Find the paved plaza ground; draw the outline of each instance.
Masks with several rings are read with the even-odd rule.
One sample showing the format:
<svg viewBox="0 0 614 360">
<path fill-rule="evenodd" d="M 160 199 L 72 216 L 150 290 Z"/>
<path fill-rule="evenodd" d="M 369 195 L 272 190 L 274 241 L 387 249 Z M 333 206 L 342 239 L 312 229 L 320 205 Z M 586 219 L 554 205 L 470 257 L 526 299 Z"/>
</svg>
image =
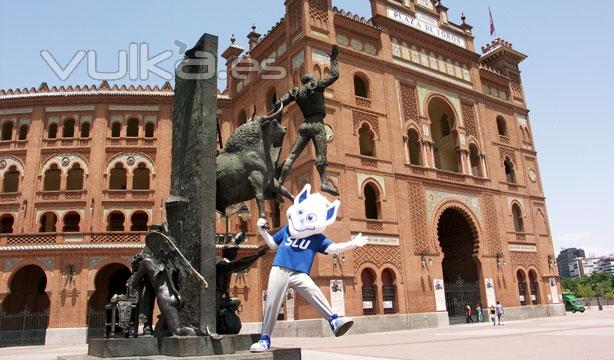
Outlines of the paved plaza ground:
<svg viewBox="0 0 614 360">
<path fill-rule="evenodd" d="M 303 360 L 342 360 L 393 359 L 432 360 L 436 359 L 455 360 L 469 359 L 524 360 L 552 359 L 561 360 L 614 360 L 614 307 L 601 312 L 594 309 L 583 314 L 569 314 L 565 317 L 508 322 L 503 326 L 493 326 L 489 324 L 459 325 L 446 328 L 363 335 L 347 335 L 341 338 L 274 338 L 274 346 L 283 347 L 302 347 Z M 57 355 L 84 354 L 87 346 L 69 347 L 43 346 L 41 347 L 11 348 L 0 349 L 0 360 L 55 360 Z"/>
</svg>

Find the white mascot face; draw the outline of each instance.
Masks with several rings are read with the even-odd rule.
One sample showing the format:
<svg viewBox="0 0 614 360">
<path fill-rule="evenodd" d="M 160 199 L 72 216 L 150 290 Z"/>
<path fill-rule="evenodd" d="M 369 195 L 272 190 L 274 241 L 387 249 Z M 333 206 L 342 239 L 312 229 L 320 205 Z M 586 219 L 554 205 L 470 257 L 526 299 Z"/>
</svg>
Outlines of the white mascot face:
<svg viewBox="0 0 614 360">
<path fill-rule="evenodd" d="M 311 194 L 311 185 L 306 184 L 301 192 L 296 197 L 292 206 L 288 208 L 287 212 L 288 222 L 288 227 L 291 237 L 295 239 L 302 239 L 314 235 L 323 233 L 327 227 L 335 222 L 340 204 L 339 199 L 331 203 L 319 193 Z"/>
</svg>

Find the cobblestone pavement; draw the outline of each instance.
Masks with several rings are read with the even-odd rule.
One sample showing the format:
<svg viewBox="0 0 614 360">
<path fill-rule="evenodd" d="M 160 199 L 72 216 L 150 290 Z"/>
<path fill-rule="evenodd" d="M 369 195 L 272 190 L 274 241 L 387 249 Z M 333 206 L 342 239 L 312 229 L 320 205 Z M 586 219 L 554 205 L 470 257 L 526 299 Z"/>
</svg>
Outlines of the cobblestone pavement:
<svg viewBox="0 0 614 360">
<path fill-rule="evenodd" d="M 560 360 L 614 360 L 614 308 L 600 312 L 595 310 L 574 314 L 569 313 L 566 317 L 507 322 L 502 326 L 493 326 L 487 323 L 468 325 L 461 325 L 445 328 L 364 335 L 349 335 L 339 338 L 274 338 L 274 346 L 283 347 L 302 347 L 303 360 L 346 360 L 387 359 L 419 360 L 448 359 L 460 360 L 464 359 L 529 360 L 553 359 Z M 86 346 L 63 347 L 59 346 L 41 346 L 37 347 L 7 348 L 0 350 L 0 360 L 55 360 L 58 355 L 85 354 Z"/>
</svg>

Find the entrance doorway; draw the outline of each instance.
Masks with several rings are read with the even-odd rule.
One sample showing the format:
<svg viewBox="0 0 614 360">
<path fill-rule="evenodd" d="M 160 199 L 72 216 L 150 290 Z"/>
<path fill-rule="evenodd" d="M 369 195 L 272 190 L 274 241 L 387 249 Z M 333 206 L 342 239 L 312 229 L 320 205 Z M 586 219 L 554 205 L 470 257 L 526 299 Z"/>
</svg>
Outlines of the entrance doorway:
<svg viewBox="0 0 614 360">
<path fill-rule="evenodd" d="M 438 238 L 444 257 L 442 265 L 447 309 L 451 324 L 465 322 L 465 308 L 468 304 L 473 310 L 477 304 L 482 304 L 480 285 L 479 264 L 477 257 L 479 245 L 475 228 L 470 217 L 461 210 L 450 208 L 443 212 L 439 219 L 438 226 Z"/>
<path fill-rule="evenodd" d="M 29 265 L 18 270 L 13 276 L 9 284 L 10 293 L 3 302 L 0 311 L 0 347 L 17 346 L 43 345 L 45 341 L 46 331 L 49 321 L 49 314 L 50 300 L 45 291 L 47 283 L 47 279 L 43 270 L 35 265 Z"/>
<path fill-rule="evenodd" d="M 130 270 L 122 264 L 116 263 L 112 263 L 100 269 L 96 275 L 94 283 L 96 289 L 88 301 L 88 337 L 101 337 L 104 335 L 105 319 L 105 307 L 116 293 L 120 295 L 126 293 L 126 281 L 130 278 L 131 274 Z"/>
</svg>

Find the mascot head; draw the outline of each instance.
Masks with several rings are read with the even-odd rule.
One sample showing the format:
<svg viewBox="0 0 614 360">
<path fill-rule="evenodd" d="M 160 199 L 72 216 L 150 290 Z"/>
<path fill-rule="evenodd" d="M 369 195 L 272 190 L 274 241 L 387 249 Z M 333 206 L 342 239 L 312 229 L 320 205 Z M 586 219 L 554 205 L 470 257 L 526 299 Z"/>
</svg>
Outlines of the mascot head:
<svg viewBox="0 0 614 360">
<path fill-rule="evenodd" d="M 295 198 L 294 203 L 287 211 L 288 223 L 288 227 L 291 237 L 297 239 L 302 239 L 317 234 L 323 233 L 327 227 L 335 222 L 340 204 L 339 199 L 331 203 L 319 193 L 311 194 L 311 185 L 306 184 L 302 190 Z"/>
</svg>

